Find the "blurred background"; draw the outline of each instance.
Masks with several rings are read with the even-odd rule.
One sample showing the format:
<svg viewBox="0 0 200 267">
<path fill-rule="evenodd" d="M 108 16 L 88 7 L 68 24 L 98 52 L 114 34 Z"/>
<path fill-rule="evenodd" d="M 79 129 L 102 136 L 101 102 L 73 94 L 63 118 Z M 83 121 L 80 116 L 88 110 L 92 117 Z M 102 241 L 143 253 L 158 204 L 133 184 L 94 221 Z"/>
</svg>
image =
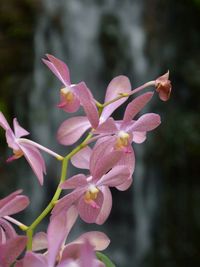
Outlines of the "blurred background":
<svg viewBox="0 0 200 267">
<path fill-rule="evenodd" d="M 56 108 L 59 98 L 60 83 L 41 62 L 41 58 L 47 53 L 53 54 L 67 63 L 71 72 L 71 79 L 74 83 L 84 80 L 99 101 L 103 101 L 106 88 L 110 80 L 115 76 L 122 74 L 129 76 L 133 88 L 143 83 L 156 78 L 169 70 L 173 88 L 171 99 L 165 103 L 156 96 L 146 111 L 160 113 L 162 120 L 161 126 L 153 132 L 149 133 L 146 142 L 140 145 L 134 145 L 136 156 L 136 168 L 133 186 L 126 192 L 112 191 L 114 197 L 112 213 L 104 226 L 86 225 L 79 221 L 74 228 L 74 236 L 88 229 L 96 229 L 106 232 L 112 241 L 107 253 L 119 267 L 177 267 L 200 266 L 200 183 L 199 179 L 200 137 L 199 113 L 200 109 L 200 36 L 199 31 L 200 0 L 45 0 L 2 0 L 0 6 L 0 109 L 11 124 L 13 117 L 17 117 L 21 125 L 31 132 L 32 139 L 63 154 L 71 149 L 59 145 L 55 138 L 57 128 L 69 115 Z M 45 155 L 48 167 L 44 187 L 40 187 L 28 164 L 22 158 L 10 164 L 5 163 L 6 159 L 11 153 L 5 142 L 4 131 L 0 129 L 0 198 L 20 187 L 31 199 L 32 203 L 24 215 L 28 225 L 45 206 L 53 194 L 58 182 L 60 163 Z M 115 113 L 115 118 L 120 118 L 124 107 Z M 73 174 L 71 168 L 69 174 Z"/>
</svg>

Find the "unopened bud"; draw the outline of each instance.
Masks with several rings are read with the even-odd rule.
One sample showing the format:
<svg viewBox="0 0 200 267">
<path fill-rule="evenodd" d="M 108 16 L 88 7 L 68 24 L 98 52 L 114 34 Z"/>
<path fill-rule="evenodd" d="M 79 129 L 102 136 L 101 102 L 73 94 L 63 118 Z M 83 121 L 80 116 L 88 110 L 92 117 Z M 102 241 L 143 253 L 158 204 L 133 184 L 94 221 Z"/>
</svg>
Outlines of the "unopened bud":
<svg viewBox="0 0 200 267">
<path fill-rule="evenodd" d="M 155 83 L 156 91 L 158 92 L 159 96 L 159 98 L 163 101 L 167 101 L 169 99 L 171 92 L 172 87 L 171 85 L 171 81 L 169 79 L 169 70 L 168 72 L 156 79 Z"/>
</svg>

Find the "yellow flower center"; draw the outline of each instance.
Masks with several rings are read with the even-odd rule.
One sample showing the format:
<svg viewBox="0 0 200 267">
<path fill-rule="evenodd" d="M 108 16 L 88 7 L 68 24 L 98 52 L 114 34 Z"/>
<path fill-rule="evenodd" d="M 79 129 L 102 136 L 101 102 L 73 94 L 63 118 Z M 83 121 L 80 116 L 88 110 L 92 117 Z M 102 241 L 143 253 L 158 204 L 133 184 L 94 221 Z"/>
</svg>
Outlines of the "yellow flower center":
<svg viewBox="0 0 200 267">
<path fill-rule="evenodd" d="M 129 140 L 130 135 L 124 131 L 120 131 L 118 134 L 116 143 L 115 147 L 118 149 L 121 149 L 127 146 L 128 146 Z"/>
<path fill-rule="evenodd" d="M 63 88 L 61 90 L 61 94 L 66 101 L 66 102 L 70 102 L 74 99 L 74 95 L 73 94 L 68 87 Z"/>
<path fill-rule="evenodd" d="M 24 155 L 22 150 L 18 149 L 20 150 L 13 150 L 13 152 L 15 156 L 15 158 L 19 158 Z"/>
<path fill-rule="evenodd" d="M 84 197 L 85 202 L 88 203 L 96 199 L 98 195 L 99 191 L 99 190 L 96 186 L 92 185 L 90 185 L 89 188 L 85 194 Z"/>
</svg>

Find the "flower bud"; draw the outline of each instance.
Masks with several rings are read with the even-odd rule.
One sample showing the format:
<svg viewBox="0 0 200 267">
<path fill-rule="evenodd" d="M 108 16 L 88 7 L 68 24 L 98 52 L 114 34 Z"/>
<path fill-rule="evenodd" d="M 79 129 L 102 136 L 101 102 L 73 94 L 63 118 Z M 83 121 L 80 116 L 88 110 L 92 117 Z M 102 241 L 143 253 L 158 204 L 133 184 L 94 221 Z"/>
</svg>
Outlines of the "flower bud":
<svg viewBox="0 0 200 267">
<path fill-rule="evenodd" d="M 167 78 L 169 78 L 169 70 L 168 72 L 156 79 L 155 83 L 156 91 L 158 92 L 159 96 L 159 98 L 163 101 L 167 101 L 169 99 L 171 92 L 172 87 L 171 85 L 171 81 Z"/>
</svg>

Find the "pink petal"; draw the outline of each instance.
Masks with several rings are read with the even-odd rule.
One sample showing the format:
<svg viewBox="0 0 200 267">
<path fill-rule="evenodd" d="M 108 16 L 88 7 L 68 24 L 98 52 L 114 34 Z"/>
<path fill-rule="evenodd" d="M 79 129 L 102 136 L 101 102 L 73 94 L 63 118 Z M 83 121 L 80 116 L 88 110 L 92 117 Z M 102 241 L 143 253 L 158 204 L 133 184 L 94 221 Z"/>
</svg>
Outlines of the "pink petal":
<svg viewBox="0 0 200 267">
<path fill-rule="evenodd" d="M 65 260 L 61 262 L 57 265 L 55 266 L 58 267 L 80 267 L 79 263 L 76 261 L 70 259 L 66 259 L 68 260 Z"/>
<path fill-rule="evenodd" d="M 96 106 L 95 101 L 90 91 L 84 82 L 82 82 L 73 87 L 73 91 L 75 92 L 78 97 L 83 108 L 87 116 L 87 117 L 91 124 L 93 128 L 96 128 L 98 126 L 99 122 L 99 118 L 98 111 Z"/>
<path fill-rule="evenodd" d="M 82 220 L 88 223 L 94 223 L 96 220 L 98 216 L 101 209 L 101 208 L 103 201 L 103 195 L 100 190 L 99 192 L 96 199 L 95 200 L 96 207 L 94 207 L 88 203 L 85 202 L 84 197 L 84 196 L 81 197 L 78 204 L 78 211 L 80 216 Z"/>
<path fill-rule="evenodd" d="M 90 123 L 87 118 L 87 117 L 80 116 L 78 117 L 71 118 L 69 119 L 64 121 L 60 126 L 57 133 L 57 139 L 59 142 L 60 143 L 64 145 L 70 145 L 76 142 L 85 132 L 87 130 L 91 127 Z"/>
<path fill-rule="evenodd" d="M 131 85 L 129 80 L 126 76 L 120 75 L 111 80 L 111 81 L 108 86 L 106 93 L 105 102 L 111 101 L 113 99 L 119 96 L 120 93 L 129 93 L 131 90 Z M 105 121 L 114 111 L 115 110 L 127 100 L 127 97 L 125 97 L 105 107 L 101 115 L 102 120 Z"/>
<path fill-rule="evenodd" d="M 46 54 L 48 60 L 43 59 L 43 61 L 49 68 L 57 77 L 64 85 L 68 85 L 71 84 L 70 80 L 70 76 L 68 67 L 67 66 L 64 62 L 53 56 L 48 54 Z"/>
<path fill-rule="evenodd" d="M 48 242 L 48 265 L 50 266 L 54 266 L 56 259 L 57 256 L 60 250 L 62 245 L 65 240 L 66 224 L 67 220 L 66 211 L 62 211 L 64 212 L 61 212 L 57 215 L 52 218 L 48 228 L 47 234 Z M 54 230 L 57 229 L 56 231 Z"/>
<path fill-rule="evenodd" d="M 0 244 L 0 263 L 1 263 L 3 267 L 10 267 L 10 266 L 22 252 L 24 249 L 26 245 L 27 239 L 25 236 L 18 236 L 14 238 L 9 240 L 4 244 Z"/>
<path fill-rule="evenodd" d="M 99 178 L 112 168 L 119 160 L 123 154 L 122 151 L 113 151 L 113 146 L 115 138 L 110 137 L 109 139 L 108 139 L 104 142 L 102 142 L 95 146 L 95 147 L 91 156 L 90 165 L 90 170 L 93 177 L 95 179 Z"/>
<path fill-rule="evenodd" d="M 89 169 L 89 163 L 90 157 L 92 153 L 92 149 L 88 146 L 86 146 L 86 147 L 82 149 L 71 158 L 71 161 L 74 166 L 78 168 L 85 169 Z"/>
<path fill-rule="evenodd" d="M 124 153 L 124 155 L 120 160 L 118 163 L 118 165 L 127 166 L 130 172 L 130 176 L 121 184 L 115 187 L 119 190 L 122 191 L 128 190 L 127 189 L 131 186 L 132 182 L 132 175 L 134 171 L 135 167 L 135 157 L 134 152 L 131 146 L 129 148 L 129 153 Z"/>
<path fill-rule="evenodd" d="M 80 102 L 78 97 L 74 94 L 73 95 L 73 99 L 67 101 L 63 96 L 61 92 L 60 94 L 60 103 L 56 106 L 59 108 L 65 111 L 66 112 L 72 113 L 77 111 L 78 110 L 80 106 Z"/>
<path fill-rule="evenodd" d="M 117 129 L 115 122 L 113 118 L 108 118 L 106 121 L 99 125 L 95 131 L 94 130 L 94 134 L 112 134 L 117 132 L 118 131 L 118 127 Z"/>
<path fill-rule="evenodd" d="M 146 132 L 138 132 L 134 131 L 132 141 L 139 144 L 145 141 L 146 139 Z"/>
<path fill-rule="evenodd" d="M 109 188 L 110 187 L 105 186 L 101 186 L 101 188 L 99 188 L 103 194 L 104 198 L 103 204 L 102 205 L 101 210 L 96 220 L 96 223 L 100 225 L 102 225 L 107 219 L 111 211 L 112 207 L 112 197 L 111 192 Z"/>
<path fill-rule="evenodd" d="M 122 184 L 115 187 L 120 191 L 126 191 L 131 185 L 133 181 L 132 177 L 128 177 L 130 178 L 123 183 L 124 184 Z"/>
<path fill-rule="evenodd" d="M 47 267 L 48 265 L 47 261 L 45 256 L 41 254 L 37 254 L 32 252 L 27 252 L 23 260 L 22 259 L 23 264 L 21 265 L 19 265 L 19 267 L 23 266 L 24 267 Z"/>
<path fill-rule="evenodd" d="M 43 173 L 46 174 L 46 170 L 44 161 L 38 149 L 28 144 L 20 142 L 20 147 L 23 152 L 26 159 L 30 165 L 33 171 L 37 177 L 41 185 L 43 184 Z"/>
<path fill-rule="evenodd" d="M 0 126 L 5 130 L 10 129 L 11 131 L 11 129 L 5 117 L 1 111 L 0 112 Z"/>
<path fill-rule="evenodd" d="M 134 133 L 134 131 L 142 132 L 146 131 L 150 131 L 154 129 L 159 126 L 160 122 L 161 124 L 160 116 L 156 114 L 152 113 L 147 113 L 139 118 L 133 125 L 129 130 L 129 131 Z"/>
<path fill-rule="evenodd" d="M 22 193 L 22 190 L 20 190 L 22 189 L 18 190 L 10 194 L 4 198 L 0 200 L 0 209 L 6 204 L 16 197 L 18 195 Z"/>
<path fill-rule="evenodd" d="M 20 126 L 16 118 L 15 117 L 13 121 L 14 131 L 16 138 L 19 138 L 23 136 L 29 135 L 29 132 L 25 130 L 25 129 Z"/>
<path fill-rule="evenodd" d="M 131 176 L 134 171 L 135 167 L 135 157 L 133 149 L 131 145 L 128 148 L 128 153 L 126 152 L 125 151 L 123 155 L 117 164 L 118 165 L 124 166 L 128 168 L 130 170 L 130 174 Z"/>
<path fill-rule="evenodd" d="M 105 185 L 110 187 L 114 187 L 119 185 L 123 183 L 129 178 L 130 174 L 130 170 L 125 166 L 114 166 L 110 171 L 103 176 L 102 177 L 97 183 L 97 186 Z"/>
<path fill-rule="evenodd" d="M 49 251 L 49 257 L 54 258 L 54 257 L 58 251 L 65 242 L 71 229 L 77 220 L 78 214 L 77 210 L 75 206 L 71 206 L 67 211 L 63 209 L 60 213 L 55 216 L 51 216 L 51 221 L 48 228 L 48 233 Z M 57 229 L 57 231 L 54 230 Z"/>
<path fill-rule="evenodd" d="M 87 185 L 87 183 L 86 176 L 82 174 L 77 174 L 79 175 L 76 175 L 68 179 L 64 182 L 62 183 L 60 187 L 63 189 L 73 189 L 78 187 Z"/>
<path fill-rule="evenodd" d="M 136 114 L 140 112 L 145 105 L 150 101 L 153 95 L 153 93 L 151 92 L 149 92 L 139 96 L 133 100 L 133 101 L 128 104 L 126 109 L 124 115 L 123 121 L 125 122 L 129 122 L 130 121 L 134 118 Z"/>
<path fill-rule="evenodd" d="M 73 241 L 74 242 L 69 243 L 69 245 L 72 244 L 76 243 L 80 243 L 81 244 L 85 242 L 85 240 L 88 240 L 93 247 L 94 250 L 97 251 L 101 251 L 107 248 L 110 243 L 110 239 L 104 233 L 97 231 L 90 231 L 92 232 L 87 232 L 83 234 Z"/>
<path fill-rule="evenodd" d="M 77 189 L 68 194 L 59 200 L 57 204 L 55 206 L 52 211 L 52 215 L 55 216 L 63 210 L 65 210 L 69 209 L 72 204 L 77 201 L 84 192 L 86 192 L 87 188 L 88 187 L 82 187 L 84 188 Z"/>
<path fill-rule="evenodd" d="M 19 195 L 17 196 L 16 196 L 3 206 L 0 210 L 0 217 L 11 215 L 19 212 L 23 210 L 28 206 L 30 201 L 29 201 L 28 197 L 20 195 Z"/>
<path fill-rule="evenodd" d="M 97 267 L 95 263 L 95 259 L 96 259 L 93 248 L 89 241 L 87 240 L 85 240 L 85 242 L 82 246 L 80 252 L 80 267 L 89 267 L 89 266 L 93 267 Z"/>
<path fill-rule="evenodd" d="M 5 220 L 0 218 L 0 228 L 1 228 L 3 232 L 1 232 L 1 234 L 0 243 L 4 243 L 5 241 L 5 240 L 10 239 L 16 237 L 17 234 L 16 234 L 15 230 L 10 223 Z M 3 241 L 4 239 L 4 242 Z"/>
<path fill-rule="evenodd" d="M 20 148 L 16 141 L 16 138 L 12 130 L 11 129 L 7 129 L 6 132 L 6 140 L 8 144 L 8 145 L 11 149 L 16 150 L 16 151 L 20 149 Z"/>
<path fill-rule="evenodd" d="M 32 246 L 32 250 L 35 251 L 44 250 L 42 249 L 47 249 L 48 245 L 47 236 L 47 234 L 43 232 L 39 232 L 35 234 L 33 238 Z"/>
</svg>

